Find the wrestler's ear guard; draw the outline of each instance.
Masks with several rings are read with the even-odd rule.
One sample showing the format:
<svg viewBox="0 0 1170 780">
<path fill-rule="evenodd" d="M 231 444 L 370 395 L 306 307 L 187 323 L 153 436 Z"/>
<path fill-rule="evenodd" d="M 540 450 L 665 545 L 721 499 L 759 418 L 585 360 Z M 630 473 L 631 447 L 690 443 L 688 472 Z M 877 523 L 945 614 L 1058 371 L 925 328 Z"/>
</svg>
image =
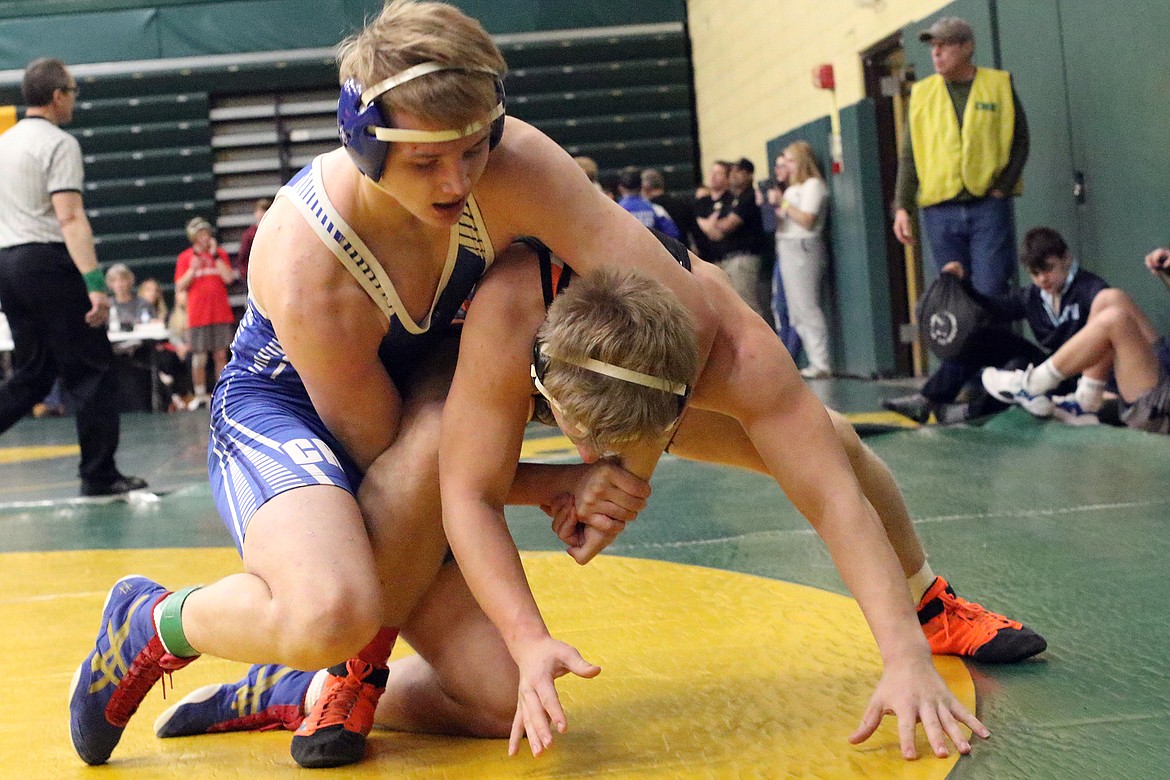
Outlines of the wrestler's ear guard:
<svg viewBox="0 0 1170 780">
<path fill-rule="evenodd" d="M 364 89 L 355 79 L 348 79 L 341 88 L 337 112 L 339 138 L 353 162 L 364 175 L 376 181 L 381 178 L 389 148 L 389 144 L 376 138 L 371 128 L 388 125 L 376 99 L 363 107 L 361 97 Z"/>
<path fill-rule="evenodd" d="M 358 169 L 366 176 L 376 181 L 381 179 L 389 149 L 389 141 L 379 139 L 376 135 L 378 129 L 386 130 L 391 128 L 376 99 L 377 94 L 369 98 L 369 102 L 363 104 L 364 87 L 354 79 L 348 79 L 341 88 L 337 110 L 339 139 Z M 494 81 L 497 100 L 496 116 L 492 119 L 489 137 L 489 148 L 494 148 L 502 137 L 505 121 L 506 96 L 502 80 L 497 76 Z M 436 67 L 426 72 L 449 69 Z M 453 140 L 438 137 L 434 140 Z"/>
</svg>

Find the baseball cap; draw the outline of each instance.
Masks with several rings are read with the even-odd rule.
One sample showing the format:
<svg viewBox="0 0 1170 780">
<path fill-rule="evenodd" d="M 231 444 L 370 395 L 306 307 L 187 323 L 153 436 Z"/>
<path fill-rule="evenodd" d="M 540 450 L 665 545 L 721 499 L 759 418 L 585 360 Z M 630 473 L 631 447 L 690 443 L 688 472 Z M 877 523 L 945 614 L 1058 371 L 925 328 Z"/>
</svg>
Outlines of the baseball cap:
<svg viewBox="0 0 1170 780">
<path fill-rule="evenodd" d="M 925 42 L 958 43 L 974 41 L 974 35 L 971 25 L 965 20 L 955 17 L 940 17 L 928 29 L 921 31 L 918 36 L 919 40 Z"/>
<path fill-rule="evenodd" d="M 742 158 L 734 163 L 734 167 L 749 174 L 754 174 L 755 167 L 752 161 L 747 158 Z"/>
</svg>

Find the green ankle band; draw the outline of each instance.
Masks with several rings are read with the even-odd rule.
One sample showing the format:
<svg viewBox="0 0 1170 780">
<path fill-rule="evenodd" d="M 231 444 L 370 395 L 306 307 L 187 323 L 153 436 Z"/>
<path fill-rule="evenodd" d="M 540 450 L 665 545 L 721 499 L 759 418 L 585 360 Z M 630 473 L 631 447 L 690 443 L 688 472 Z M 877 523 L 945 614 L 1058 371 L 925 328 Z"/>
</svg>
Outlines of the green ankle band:
<svg viewBox="0 0 1170 780">
<path fill-rule="evenodd" d="M 103 273 L 100 268 L 96 268 L 83 274 L 83 278 L 86 284 L 87 292 L 104 292 L 106 287 Z"/>
<path fill-rule="evenodd" d="M 158 623 L 158 628 L 161 641 L 169 653 L 180 658 L 186 658 L 199 655 L 198 651 L 191 646 L 186 637 L 181 622 L 181 613 L 183 605 L 189 595 L 202 586 L 192 586 L 174 592 L 163 601 Z"/>
</svg>

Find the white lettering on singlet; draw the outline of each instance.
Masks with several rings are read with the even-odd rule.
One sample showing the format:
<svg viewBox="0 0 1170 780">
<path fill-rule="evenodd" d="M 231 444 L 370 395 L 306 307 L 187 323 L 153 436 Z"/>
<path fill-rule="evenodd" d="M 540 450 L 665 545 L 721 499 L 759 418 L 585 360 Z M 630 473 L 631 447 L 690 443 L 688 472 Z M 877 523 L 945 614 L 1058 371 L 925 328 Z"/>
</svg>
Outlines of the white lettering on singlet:
<svg viewBox="0 0 1170 780">
<path fill-rule="evenodd" d="M 297 465 L 306 466 L 325 461 L 336 467 L 341 468 L 341 465 L 332 450 L 321 440 L 317 438 L 310 439 L 301 438 L 282 443 L 281 448 Z"/>
</svg>

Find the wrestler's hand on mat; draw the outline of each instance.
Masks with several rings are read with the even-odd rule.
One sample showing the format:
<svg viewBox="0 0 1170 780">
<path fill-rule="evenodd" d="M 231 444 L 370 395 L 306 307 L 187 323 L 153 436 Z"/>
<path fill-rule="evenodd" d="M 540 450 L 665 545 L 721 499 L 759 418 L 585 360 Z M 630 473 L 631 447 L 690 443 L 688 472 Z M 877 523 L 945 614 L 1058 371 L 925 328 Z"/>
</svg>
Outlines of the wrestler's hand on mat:
<svg viewBox="0 0 1170 780">
<path fill-rule="evenodd" d="M 921 722 L 935 755 L 943 759 L 949 755 L 946 743 L 948 737 L 961 754 L 969 754 L 971 747 L 959 724 L 964 724 L 984 740 L 990 736 L 990 732 L 951 692 L 935 669 L 929 656 L 885 663 L 885 670 L 857 729 L 848 740 L 853 744 L 861 743 L 872 735 L 886 714 L 897 716 L 900 746 L 904 757 L 910 761 L 918 757 L 915 743 L 917 722 Z"/>
<path fill-rule="evenodd" d="M 539 756 L 552 744 L 554 727 L 559 734 L 567 731 L 567 722 L 553 681 L 570 672 L 584 678 L 593 678 L 601 672 L 601 668 L 586 661 L 574 647 L 546 635 L 542 638 L 531 642 L 518 649 L 515 659 L 519 670 L 518 702 L 510 737 L 508 752 L 512 756 L 518 752 L 521 736 L 527 736 L 533 756 Z"/>
</svg>

